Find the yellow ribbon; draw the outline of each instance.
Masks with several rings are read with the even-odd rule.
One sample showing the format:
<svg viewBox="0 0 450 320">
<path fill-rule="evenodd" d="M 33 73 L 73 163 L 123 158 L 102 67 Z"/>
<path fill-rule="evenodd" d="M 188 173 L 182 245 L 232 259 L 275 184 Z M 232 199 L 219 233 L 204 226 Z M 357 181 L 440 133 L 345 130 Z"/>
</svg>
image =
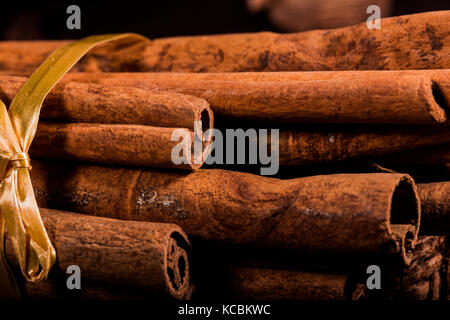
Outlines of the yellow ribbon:
<svg viewBox="0 0 450 320">
<path fill-rule="evenodd" d="M 47 94 L 54 86 L 85 53 L 95 46 L 109 41 L 127 38 L 140 41 L 146 38 L 135 34 L 113 34 L 88 37 L 59 48 L 53 52 L 31 76 L 21 88 L 13 100 L 8 112 L 4 103 L 0 101 L 0 177 L 1 181 L 0 186 L 0 299 L 16 299 L 20 297 L 18 289 L 6 259 L 4 245 L 5 238 L 4 234 L 5 225 L 22 273 L 27 281 L 38 281 L 47 278 L 49 272 L 56 260 L 56 253 L 46 232 L 35 198 L 29 174 L 30 166 L 28 151 L 36 132 L 41 106 Z"/>
</svg>

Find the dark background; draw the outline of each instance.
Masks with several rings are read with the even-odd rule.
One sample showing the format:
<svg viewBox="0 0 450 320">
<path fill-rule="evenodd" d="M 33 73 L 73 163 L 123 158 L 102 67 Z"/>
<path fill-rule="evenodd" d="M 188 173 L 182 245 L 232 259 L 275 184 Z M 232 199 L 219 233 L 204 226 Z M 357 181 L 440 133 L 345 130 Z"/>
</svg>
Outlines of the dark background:
<svg viewBox="0 0 450 320">
<path fill-rule="evenodd" d="M 72 39 L 94 34 L 125 32 L 136 32 L 151 38 L 181 35 L 209 34 L 243 32 L 270 31 L 282 32 L 271 23 L 265 13 L 253 14 L 248 11 L 244 0 L 186 0 L 182 1 L 166 0 L 152 0 L 142 1 L 126 0 L 121 2 L 113 1 L 69 1 L 47 2 L 37 1 L 29 3 L 18 1 L 9 1 L 0 5 L 0 40 L 60 39 Z M 450 0 L 411 0 L 407 1 L 397 0 L 394 5 L 393 15 L 398 15 L 428 11 L 450 9 Z M 81 30 L 67 30 L 66 25 L 66 8 L 73 3 L 81 7 Z"/>
</svg>

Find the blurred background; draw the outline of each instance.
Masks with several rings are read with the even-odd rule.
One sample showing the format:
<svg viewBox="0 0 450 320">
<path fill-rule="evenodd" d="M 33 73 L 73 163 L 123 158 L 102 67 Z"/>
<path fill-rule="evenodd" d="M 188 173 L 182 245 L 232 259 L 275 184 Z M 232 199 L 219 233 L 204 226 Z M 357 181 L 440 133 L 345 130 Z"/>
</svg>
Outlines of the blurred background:
<svg viewBox="0 0 450 320">
<path fill-rule="evenodd" d="M 24 3 L 19 1 L 13 1 L 1 4 L 0 21 L 0 40 L 64 39 L 78 38 L 93 34 L 124 32 L 136 32 L 151 38 L 172 36 L 264 31 L 289 32 L 339 27 L 365 21 L 371 15 L 366 13 L 366 8 L 370 5 L 380 5 L 382 17 L 438 10 L 450 10 L 450 0 L 280 0 L 206 0 L 176 1 L 172 0 L 150 1 L 140 1 L 128 0 L 123 2 L 107 1 L 69 1 Z M 81 10 L 81 30 L 68 30 L 65 22 L 69 16 L 66 12 L 67 6 L 77 4 Z"/>
</svg>

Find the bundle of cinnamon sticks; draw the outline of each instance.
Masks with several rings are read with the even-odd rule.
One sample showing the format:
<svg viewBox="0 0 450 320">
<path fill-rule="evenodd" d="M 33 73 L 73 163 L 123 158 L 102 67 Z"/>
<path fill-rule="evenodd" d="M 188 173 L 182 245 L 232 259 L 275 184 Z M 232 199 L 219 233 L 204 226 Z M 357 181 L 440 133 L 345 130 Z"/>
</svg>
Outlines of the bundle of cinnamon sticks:
<svg viewBox="0 0 450 320">
<path fill-rule="evenodd" d="M 46 282 L 19 284 L 23 294 L 30 298 L 135 299 L 161 295 L 184 299 L 220 296 L 253 299 L 447 299 L 448 248 L 444 239 L 450 235 L 450 11 L 445 11 L 382 19 L 382 30 L 369 30 L 364 24 L 332 30 L 287 34 L 260 33 L 161 39 L 125 46 L 104 45 L 87 56 L 51 91 L 45 101 L 36 137 L 31 149 L 33 187 L 48 232 L 58 254 L 57 265 Z M 62 41 L 0 42 L 0 100 L 10 102 L 31 73 Z M 222 159 L 241 150 L 222 148 L 214 128 L 221 132 L 232 129 L 252 130 L 279 129 L 246 140 L 246 146 L 263 146 L 277 158 L 281 171 L 275 176 L 262 176 L 252 173 L 260 163 L 234 166 L 207 161 L 222 152 Z M 66 289 L 66 271 L 73 264 L 82 269 L 83 285 L 80 291 Z M 367 286 L 368 265 L 380 266 L 383 280 L 381 291 Z M 241 158 L 257 151 L 249 148 Z M 182 162 L 173 160 L 182 154 Z"/>
</svg>

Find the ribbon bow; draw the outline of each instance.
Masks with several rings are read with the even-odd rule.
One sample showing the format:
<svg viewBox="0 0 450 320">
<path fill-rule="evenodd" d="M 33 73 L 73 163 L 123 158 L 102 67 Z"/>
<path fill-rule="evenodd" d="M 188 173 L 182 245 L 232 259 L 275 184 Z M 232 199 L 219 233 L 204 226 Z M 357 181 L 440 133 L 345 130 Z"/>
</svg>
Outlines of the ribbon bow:
<svg viewBox="0 0 450 320">
<path fill-rule="evenodd" d="M 37 128 L 41 106 L 47 94 L 54 86 L 83 55 L 93 47 L 104 42 L 126 38 L 131 38 L 131 45 L 136 39 L 140 41 L 145 38 L 135 34 L 114 34 L 88 37 L 76 42 L 71 43 L 55 50 L 31 76 L 21 88 L 13 100 L 8 112 L 4 103 L 0 101 L 0 232 L 0 298 L 14 299 L 20 297 L 18 289 L 6 259 L 4 245 L 6 227 L 23 276 L 29 281 L 39 281 L 46 278 L 56 260 L 56 253 L 46 231 L 38 209 L 29 174 L 31 168 L 28 151 L 35 134 Z"/>
</svg>

